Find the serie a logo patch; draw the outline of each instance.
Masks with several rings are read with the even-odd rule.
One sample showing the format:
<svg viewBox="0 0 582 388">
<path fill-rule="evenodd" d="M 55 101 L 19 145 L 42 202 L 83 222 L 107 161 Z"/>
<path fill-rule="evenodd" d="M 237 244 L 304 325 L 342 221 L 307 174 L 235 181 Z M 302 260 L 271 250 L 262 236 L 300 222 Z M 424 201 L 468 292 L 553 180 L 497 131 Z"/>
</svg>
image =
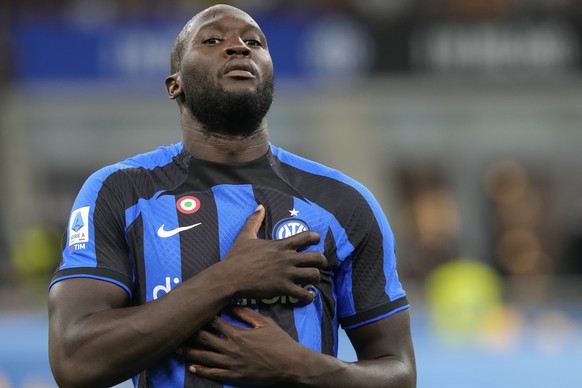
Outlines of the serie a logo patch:
<svg viewBox="0 0 582 388">
<path fill-rule="evenodd" d="M 75 247 L 75 249 L 84 248 L 84 243 L 88 242 L 90 237 L 89 232 L 89 217 L 90 207 L 86 206 L 73 211 L 70 218 L 69 223 L 69 247 Z"/>
</svg>

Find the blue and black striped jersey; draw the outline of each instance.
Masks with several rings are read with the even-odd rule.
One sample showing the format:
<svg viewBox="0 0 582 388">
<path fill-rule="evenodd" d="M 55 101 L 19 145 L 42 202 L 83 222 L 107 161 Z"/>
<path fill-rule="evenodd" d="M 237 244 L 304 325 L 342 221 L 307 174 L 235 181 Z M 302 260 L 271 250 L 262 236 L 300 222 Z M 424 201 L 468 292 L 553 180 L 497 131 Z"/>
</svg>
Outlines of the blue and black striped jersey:
<svg viewBox="0 0 582 388">
<path fill-rule="evenodd" d="M 85 183 L 79 193 L 71 213 L 62 261 L 50 285 L 68 278 L 89 277 L 113 283 L 126 290 L 135 306 L 146 303 L 163 295 L 182 282 L 222 259 L 237 236 L 247 217 L 262 203 L 267 210 L 259 238 L 280 239 L 308 229 L 320 233 L 321 242 L 307 249 L 322 251 L 331 267 L 321 272 L 321 282 L 313 287 L 316 293 L 315 302 L 303 305 L 287 295 L 261 300 L 242 298 L 235 303 L 250 306 L 271 317 L 297 341 L 317 351 L 337 356 L 338 326 L 349 329 L 379 320 L 408 307 L 405 293 L 397 276 L 393 233 L 378 203 L 365 187 L 341 173 L 273 146 L 263 158 L 247 163 L 229 166 L 194 159 L 179 142 L 96 171 Z M 176 359 L 170 357 L 134 378 L 135 385 L 156 387 L 169 386 L 184 387 L 221 386 L 193 375 Z"/>
</svg>

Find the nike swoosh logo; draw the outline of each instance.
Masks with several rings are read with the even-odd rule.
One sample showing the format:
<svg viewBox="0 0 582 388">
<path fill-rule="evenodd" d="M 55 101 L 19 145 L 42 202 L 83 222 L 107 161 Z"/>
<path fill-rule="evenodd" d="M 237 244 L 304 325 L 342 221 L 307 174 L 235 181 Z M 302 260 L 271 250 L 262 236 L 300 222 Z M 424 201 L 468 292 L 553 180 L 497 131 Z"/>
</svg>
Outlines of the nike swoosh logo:
<svg viewBox="0 0 582 388">
<path fill-rule="evenodd" d="M 174 228 L 176 229 L 166 230 L 164 228 L 165 224 L 161 224 L 163 225 L 158 229 L 157 233 L 159 237 L 163 238 L 167 238 L 175 235 L 179 233 L 193 228 L 197 226 L 201 225 L 201 223 L 191 225 L 182 227 Z"/>
</svg>

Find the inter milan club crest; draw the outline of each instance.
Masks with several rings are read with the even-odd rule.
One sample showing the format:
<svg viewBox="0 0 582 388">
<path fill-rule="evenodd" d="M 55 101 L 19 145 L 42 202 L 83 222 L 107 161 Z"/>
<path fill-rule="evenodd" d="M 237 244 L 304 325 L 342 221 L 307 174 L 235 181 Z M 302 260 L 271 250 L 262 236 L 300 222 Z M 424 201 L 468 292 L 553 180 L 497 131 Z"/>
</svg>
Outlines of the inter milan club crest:
<svg viewBox="0 0 582 388">
<path fill-rule="evenodd" d="M 193 214 L 199 210 L 200 206 L 200 200 L 193 196 L 185 196 L 178 199 L 176 203 L 177 208 L 181 213 L 186 214 Z"/>
<path fill-rule="evenodd" d="M 306 222 L 300 219 L 296 218 L 285 218 L 277 223 L 274 228 L 272 236 L 273 240 L 278 240 L 293 236 L 293 235 L 309 230 L 309 228 Z"/>
</svg>

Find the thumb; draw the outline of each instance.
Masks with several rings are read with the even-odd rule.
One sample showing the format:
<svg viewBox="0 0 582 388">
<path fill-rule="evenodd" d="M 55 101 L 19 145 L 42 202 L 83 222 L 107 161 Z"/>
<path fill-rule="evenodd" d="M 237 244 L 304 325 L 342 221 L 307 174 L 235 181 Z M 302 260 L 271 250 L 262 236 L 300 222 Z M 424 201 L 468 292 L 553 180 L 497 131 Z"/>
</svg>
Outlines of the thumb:
<svg viewBox="0 0 582 388">
<path fill-rule="evenodd" d="M 249 216 L 248 216 L 246 221 L 238 236 L 249 239 L 256 239 L 260 228 L 264 220 L 265 214 L 265 209 L 263 205 L 259 204 L 253 213 Z"/>
</svg>

